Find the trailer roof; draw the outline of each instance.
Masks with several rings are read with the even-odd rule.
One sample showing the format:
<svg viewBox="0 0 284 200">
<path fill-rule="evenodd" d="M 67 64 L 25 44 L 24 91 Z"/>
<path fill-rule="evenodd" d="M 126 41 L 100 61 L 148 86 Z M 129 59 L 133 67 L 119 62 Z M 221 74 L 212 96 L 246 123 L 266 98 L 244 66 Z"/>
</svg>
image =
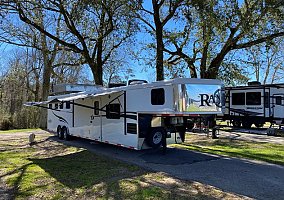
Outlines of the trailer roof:
<svg viewBox="0 0 284 200">
<path fill-rule="evenodd" d="M 37 106 L 37 105 L 53 103 L 59 102 L 70 101 L 79 99 L 88 98 L 105 95 L 113 93 L 122 92 L 129 90 L 133 90 L 145 88 L 160 87 L 168 85 L 181 84 L 191 84 L 212 85 L 222 85 L 222 83 L 220 80 L 210 79 L 206 79 L 186 78 L 178 78 L 174 79 L 168 80 L 154 82 L 152 83 L 145 83 L 141 84 L 124 86 L 112 88 L 106 88 L 102 87 L 98 88 L 94 91 L 87 91 L 75 93 L 63 94 L 65 95 L 50 96 L 48 101 L 38 102 L 28 102 L 23 105 L 30 106 Z"/>
<path fill-rule="evenodd" d="M 284 88 L 284 83 L 281 83 L 277 84 L 273 84 L 257 85 L 252 85 L 244 86 L 226 87 L 225 89 L 233 90 L 236 89 L 259 89 L 271 87 L 272 88 Z"/>
</svg>

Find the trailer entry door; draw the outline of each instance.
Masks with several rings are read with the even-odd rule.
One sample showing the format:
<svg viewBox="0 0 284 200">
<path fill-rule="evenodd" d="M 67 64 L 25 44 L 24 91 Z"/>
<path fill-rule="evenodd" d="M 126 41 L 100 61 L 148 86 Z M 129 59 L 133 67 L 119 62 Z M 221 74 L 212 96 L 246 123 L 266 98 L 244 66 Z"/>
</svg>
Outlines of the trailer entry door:
<svg viewBox="0 0 284 200">
<path fill-rule="evenodd" d="M 274 94 L 272 100 L 273 98 L 273 114 L 274 118 L 283 118 L 284 108 L 284 94 Z"/>
</svg>

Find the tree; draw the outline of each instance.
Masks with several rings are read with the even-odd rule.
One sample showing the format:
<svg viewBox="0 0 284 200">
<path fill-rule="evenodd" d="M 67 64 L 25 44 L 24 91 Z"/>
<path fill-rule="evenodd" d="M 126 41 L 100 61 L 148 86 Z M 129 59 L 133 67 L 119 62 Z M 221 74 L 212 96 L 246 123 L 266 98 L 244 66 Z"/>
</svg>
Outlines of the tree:
<svg viewBox="0 0 284 200">
<path fill-rule="evenodd" d="M 29 63 L 31 58 L 26 52 L 18 50 L 12 54 L 12 55 L 9 59 L 7 71 L 0 77 L 0 95 L 0 102 L 1 100 L 0 109 L 1 113 L 0 120 L 0 128 L 4 129 L 8 129 L 12 127 L 17 128 L 25 128 L 38 127 L 38 119 L 39 115 L 34 111 L 39 111 L 36 109 L 26 109 L 23 105 L 25 102 L 34 100 L 39 92 L 38 90 L 36 94 L 32 88 L 37 88 L 36 81 L 34 82 L 32 81 L 28 83 L 28 81 L 32 80 L 34 77 L 32 73 L 28 73 L 26 63 Z M 29 85 L 29 87 L 26 86 Z"/>
<path fill-rule="evenodd" d="M 8 4 L 9 9 L 15 10 L 22 21 L 38 30 L 44 35 L 56 41 L 59 49 L 70 50 L 81 55 L 84 59 L 84 63 L 88 64 L 92 72 L 96 84 L 101 85 L 103 84 L 102 75 L 103 77 L 103 66 L 107 61 L 114 50 L 118 48 L 126 40 L 131 36 L 135 29 L 135 22 L 128 13 L 131 11 L 128 8 L 128 1 L 124 0 L 111 0 L 89 1 L 81 0 L 77 1 L 69 0 L 67 1 L 57 0 L 23 1 L 15 0 Z M 58 36 L 55 29 L 49 29 L 41 25 L 33 16 L 30 10 L 36 10 L 40 8 L 40 12 L 58 19 L 61 29 L 60 31 L 66 32 L 69 37 L 62 37 L 61 32 Z M 108 43 L 109 38 L 114 38 L 113 43 Z"/>
<path fill-rule="evenodd" d="M 256 1 L 258 0 L 240 2 L 235 0 L 227 0 L 219 1 L 211 0 L 206 2 L 197 0 L 191 2 L 182 10 L 183 18 L 187 23 L 181 31 L 177 32 L 172 32 L 168 34 L 166 38 L 168 46 L 165 47 L 165 51 L 169 54 L 170 62 L 174 63 L 182 59 L 186 61 L 191 71 L 191 76 L 195 77 L 195 71 L 199 70 L 200 78 L 217 78 L 225 57 L 234 51 L 245 49 L 259 44 L 271 41 L 276 38 L 284 36 L 283 27 L 283 13 L 281 1 Z M 197 68 L 197 63 L 201 67 Z M 182 31 L 187 32 L 183 34 Z"/>
<path fill-rule="evenodd" d="M 241 61 L 245 66 L 249 67 L 255 76 L 255 80 L 264 83 L 262 84 L 272 83 L 278 80 L 279 81 L 282 79 L 281 74 L 283 70 L 284 65 L 283 42 L 283 38 L 278 38 L 274 42 L 270 42 L 253 46 L 254 47 L 247 48 L 246 51 L 248 56 L 242 59 Z"/>
<path fill-rule="evenodd" d="M 178 8 L 182 5 L 183 1 L 184 0 L 152 0 L 152 8 L 150 9 L 145 8 L 145 3 L 144 5 L 142 1 L 138 7 L 139 13 L 135 16 L 138 18 L 146 25 L 148 30 L 155 39 L 156 59 L 156 79 L 157 81 L 162 80 L 164 80 L 164 40 L 163 42 L 164 36 L 164 31 L 165 27 L 174 16 L 175 15 Z"/>
</svg>

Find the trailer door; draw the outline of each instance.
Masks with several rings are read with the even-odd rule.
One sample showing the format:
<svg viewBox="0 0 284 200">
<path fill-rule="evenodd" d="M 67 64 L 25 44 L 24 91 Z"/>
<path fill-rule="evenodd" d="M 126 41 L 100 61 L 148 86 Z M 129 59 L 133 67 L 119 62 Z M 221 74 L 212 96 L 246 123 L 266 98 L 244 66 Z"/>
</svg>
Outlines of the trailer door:
<svg viewBox="0 0 284 200">
<path fill-rule="evenodd" d="M 100 110 L 101 104 L 101 98 L 99 97 L 95 97 L 93 101 L 93 108 L 94 106 L 93 114 L 91 118 L 91 120 L 93 127 L 93 132 L 91 138 L 94 139 L 101 141 L 102 131 L 102 116 L 104 113 Z"/>
<path fill-rule="evenodd" d="M 272 100 L 273 98 L 273 107 L 272 105 L 273 111 L 273 117 L 276 118 L 283 118 L 284 112 L 284 94 L 274 94 Z"/>
</svg>

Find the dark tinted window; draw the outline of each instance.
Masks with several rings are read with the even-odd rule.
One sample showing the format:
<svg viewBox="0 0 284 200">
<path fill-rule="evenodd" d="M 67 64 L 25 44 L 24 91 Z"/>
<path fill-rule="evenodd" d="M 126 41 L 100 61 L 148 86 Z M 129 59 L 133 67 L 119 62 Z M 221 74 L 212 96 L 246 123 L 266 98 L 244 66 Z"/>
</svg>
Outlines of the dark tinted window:
<svg viewBox="0 0 284 200">
<path fill-rule="evenodd" d="M 95 115 L 99 115 L 99 101 L 95 101 L 94 104 L 94 113 Z"/>
<path fill-rule="evenodd" d="M 70 103 L 68 100 L 66 103 L 65 101 L 66 105 L 66 109 L 70 109 L 71 108 Z"/>
<path fill-rule="evenodd" d="M 106 107 L 106 118 L 111 119 L 120 119 L 120 104 L 108 104 Z"/>
<path fill-rule="evenodd" d="M 245 105 L 245 93 L 232 93 L 232 105 Z"/>
<path fill-rule="evenodd" d="M 246 105 L 261 105 L 261 92 L 247 92 L 246 95 Z"/>
<path fill-rule="evenodd" d="M 59 108 L 62 109 L 63 109 L 64 103 L 62 101 L 59 105 Z"/>
<path fill-rule="evenodd" d="M 269 93 L 267 92 L 265 92 L 264 103 L 265 101 L 265 108 L 269 108 L 270 100 Z"/>
<path fill-rule="evenodd" d="M 48 108 L 51 109 L 52 109 L 52 104 L 48 104 Z"/>
<path fill-rule="evenodd" d="M 158 88 L 160 89 L 152 89 L 151 92 L 151 104 L 154 105 L 163 105 L 165 102 L 165 93 L 163 88 Z"/>
<path fill-rule="evenodd" d="M 276 96 L 275 99 L 276 105 L 282 105 L 282 100 L 281 96 Z"/>
</svg>

